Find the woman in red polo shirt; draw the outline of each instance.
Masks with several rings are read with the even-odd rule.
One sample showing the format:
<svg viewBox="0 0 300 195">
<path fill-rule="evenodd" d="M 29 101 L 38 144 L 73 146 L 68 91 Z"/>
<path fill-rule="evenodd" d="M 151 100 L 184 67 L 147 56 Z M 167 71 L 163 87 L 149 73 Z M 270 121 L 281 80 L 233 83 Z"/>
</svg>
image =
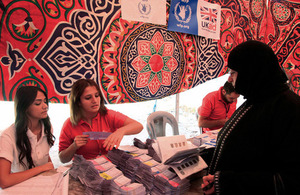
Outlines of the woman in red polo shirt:
<svg viewBox="0 0 300 195">
<path fill-rule="evenodd" d="M 59 140 L 59 155 L 61 162 L 65 163 L 71 161 L 75 153 L 76 154 L 83 155 L 84 158 L 88 159 L 92 159 L 100 155 L 105 154 L 114 147 L 118 148 L 124 135 L 130 135 L 139 133 L 143 128 L 142 124 L 134 120 L 119 112 L 107 109 L 104 104 L 104 99 L 97 84 L 93 80 L 87 79 L 81 79 L 76 81 L 72 87 L 70 95 L 70 117 L 65 122 L 62 128 Z M 88 135 L 84 135 L 83 132 L 110 132 L 113 133 L 104 140 L 90 140 Z"/>
</svg>

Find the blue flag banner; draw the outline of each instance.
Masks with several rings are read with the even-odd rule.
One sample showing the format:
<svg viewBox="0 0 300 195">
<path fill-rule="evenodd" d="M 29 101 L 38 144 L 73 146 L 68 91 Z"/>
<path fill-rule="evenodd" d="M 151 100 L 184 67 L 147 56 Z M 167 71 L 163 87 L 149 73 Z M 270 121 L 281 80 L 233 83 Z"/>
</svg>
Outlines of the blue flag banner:
<svg viewBox="0 0 300 195">
<path fill-rule="evenodd" d="M 168 26 L 168 30 L 173 31 L 191 34 L 202 36 L 207 38 L 216 39 L 220 39 L 220 26 L 221 6 L 216 4 L 209 3 L 205 1 L 201 0 L 172 0 L 171 5 Z"/>
</svg>

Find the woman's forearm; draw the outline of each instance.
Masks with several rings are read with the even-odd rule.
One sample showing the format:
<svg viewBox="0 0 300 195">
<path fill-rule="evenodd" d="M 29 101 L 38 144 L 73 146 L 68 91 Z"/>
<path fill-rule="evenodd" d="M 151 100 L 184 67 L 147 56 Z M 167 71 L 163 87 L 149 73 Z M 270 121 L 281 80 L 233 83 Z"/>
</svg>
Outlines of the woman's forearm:
<svg viewBox="0 0 300 195">
<path fill-rule="evenodd" d="M 73 157 L 77 150 L 76 146 L 75 148 L 75 143 L 72 143 L 68 148 L 60 152 L 59 153 L 59 157 L 62 163 L 67 163 L 72 160 Z"/>
<path fill-rule="evenodd" d="M 10 162 L 4 162 L 4 165 L 2 162 L 3 162 L 2 160 L 1 164 L 4 167 L 1 167 L 0 180 L 0 187 L 2 188 L 6 188 L 11 186 L 22 182 L 28 179 L 41 173 L 55 168 L 51 162 L 46 163 L 46 164 L 29 169 L 25 171 L 15 173 L 11 173 L 10 170 L 8 171 L 7 172 L 5 167 L 10 167 Z"/>
<path fill-rule="evenodd" d="M 122 127 L 117 130 L 122 130 L 124 131 L 124 135 L 130 135 L 137 134 L 141 132 L 143 128 L 143 125 L 137 121 L 133 119 L 129 118 L 125 120 L 125 122 L 123 127 Z"/>
</svg>

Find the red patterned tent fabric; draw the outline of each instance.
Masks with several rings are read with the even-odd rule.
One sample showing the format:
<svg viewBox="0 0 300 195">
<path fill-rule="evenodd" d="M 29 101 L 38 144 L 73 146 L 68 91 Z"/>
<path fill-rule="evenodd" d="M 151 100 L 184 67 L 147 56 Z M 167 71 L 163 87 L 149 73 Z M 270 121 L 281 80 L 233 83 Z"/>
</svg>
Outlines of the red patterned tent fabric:
<svg viewBox="0 0 300 195">
<path fill-rule="evenodd" d="M 226 63 L 229 52 L 238 44 L 249 39 L 254 39 L 262 41 L 270 45 L 276 53 L 281 65 L 289 77 L 291 85 L 295 92 L 299 94 L 300 28 L 300 4 L 297 0 L 289 1 L 269 0 L 267 6 L 265 0 L 212 0 L 208 2 L 220 4 L 222 8 L 221 35 L 220 40 L 207 39 L 203 37 L 169 31 L 166 26 L 147 23 L 123 20 L 121 16 L 121 6 L 119 0 L 104 0 L 100 1 L 90 0 L 2 0 L 4 7 L 0 12 L 1 16 L 0 31 L 0 100 L 13 100 L 16 89 L 21 85 L 36 85 L 46 90 L 51 102 L 68 102 L 67 98 L 73 83 L 80 78 L 90 78 L 95 80 L 101 88 L 107 103 L 119 103 L 144 101 L 161 98 L 187 90 L 211 79 L 224 75 L 227 70 Z M 165 11 L 169 12 L 171 1 L 167 0 Z"/>
</svg>

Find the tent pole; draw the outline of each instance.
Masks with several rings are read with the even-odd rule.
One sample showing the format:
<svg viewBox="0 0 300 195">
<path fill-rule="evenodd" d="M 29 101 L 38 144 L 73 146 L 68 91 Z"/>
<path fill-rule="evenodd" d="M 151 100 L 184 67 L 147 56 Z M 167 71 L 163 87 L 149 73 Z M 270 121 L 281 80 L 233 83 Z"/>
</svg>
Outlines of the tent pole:
<svg viewBox="0 0 300 195">
<path fill-rule="evenodd" d="M 178 123 L 179 121 L 179 93 L 176 94 L 176 98 L 175 113 L 175 117 Z"/>
</svg>

